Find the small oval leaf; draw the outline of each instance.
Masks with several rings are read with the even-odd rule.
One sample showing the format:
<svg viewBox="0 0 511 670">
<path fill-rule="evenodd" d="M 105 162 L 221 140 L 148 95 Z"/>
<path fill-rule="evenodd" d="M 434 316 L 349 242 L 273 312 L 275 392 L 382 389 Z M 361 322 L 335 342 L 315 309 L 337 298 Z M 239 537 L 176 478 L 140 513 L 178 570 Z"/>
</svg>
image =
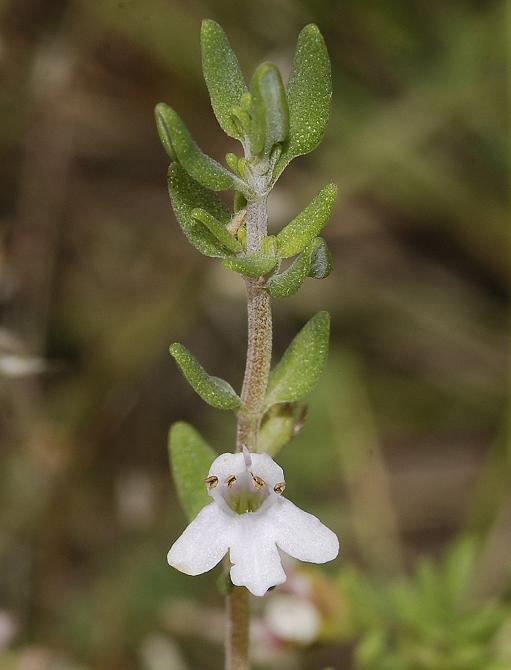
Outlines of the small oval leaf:
<svg viewBox="0 0 511 670">
<path fill-rule="evenodd" d="M 303 250 L 320 232 L 327 225 L 335 204 L 337 193 L 337 186 L 332 183 L 325 186 L 313 199 L 306 208 L 278 233 L 276 237 L 278 253 L 282 258 L 293 256 Z"/>
<path fill-rule="evenodd" d="M 250 137 L 252 153 L 269 155 L 274 145 L 284 142 L 287 138 L 289 129 L 289 118 L 286 94 L 280 73 L 277 67 L 270 63 L 264 63 L 256 69 L 251 82 L 252 108 Z"/>
<path fill-rule="evenodd" d="M 281 298 L 289 297 L 296 294 L 310 272 L 312 259 L 318 247 L 321 246 L 320 237 L 311 242 L 286 270 L 269 278 L 266 283 L 266 287 L 272 297 Z"/>
<path fill-rule="evenodd" d="M 190 522 L 211 499 L 208 495 L 204 481 L 207 476 L 210 466 L 217 455 L 215 452 L 192 426 L 184 422 L 177 422 L 170 427 L 168 445 L 169 459 L 178 497 Z"/>
<path fill-rule="evenodd" d="M 297 401 L 308 393 L 319 379 L 327 358 L 330 318 L 328 312 L 322 311 L 311 318 L 293 340 L 282 358 L 270 374 L 265 404 L 267 408 L 277 403 Z"/>
<path fill-rule="evenodd" d="M 233 253 L 239 253 L 244 249 L 240 243 L 236 238 L 232 236 L 224 224 L 219 221 L 205 210 L 200 208 L 195 208 L 191 213 L 192 217 L 204 225 L 209 231 L 218 241 L 222 245 L 229 251 Z"/>
<path fill-rule="evenodd" d="M 218 409 L 229 410 L 233 410 L 239 407 L 241 402 L 239 397 L 229 383 L 222 379 L 208 374 L 197 360 L 182 344 L 175 343 L 170 346 L 169 351 L 176 361 L 180 369 L 184 376 L 196 392 L 205 402 Z"/>
<path fill-rule="evenodd" d="M 207 19 L 202 22 L 201 37 L 202 62 L 203 72 L 215 115 L 222 129 L 230 136 L 236 139 L 243 139 L 237 125 L 232 119 L 231 108 L 242 104 L 242 97 L 248 93 L 247 87 L 236 56 L 222 27 L 213 20 Z"/>
<path fill-rule="evenodd" d="M 211 157 L 203 153 L 191 136 L 186 126 L 177 113 L 169 106 L 164 103 L 159 103 L 156 107 L 155 113 L 158 127 L 164 146 L 167 150 L 166 142 L 168 137 L 168 142 L 177 159 L 192 178 L 204 186 L 214 191 L 226 190 L 237 187 L 239 191 L 244 187 L 243 182 Z"/>
<path fill-rule="evenodd" d="M 289 115 L 289 137 L 275 171 L 275 178 L 279 176 L 288 163 L 295 157 L 309 153 L 319 144 L 325 132 L 330 110 L 331 96 L 331 67 L 324 39 L 316 25 L 310 23 L 299 34 L 291 73 L 287 88 Z"/>
<path fill-rule="evenodd" d="M 195 220 L 191 213 L 198 207 L 206 211 L 222 224 L 226 225 L 230 220 L 230 213 L 215 193 L 205 188 L 193 179 L 183 168 L 179 163 L 171 163 L 168 172 L 168 189 L 171 202 L 177 221 L 190 242 L 195 248 L 206 256 L 223 258 L 229 254 L 226 249 L 211 232 Z"/>
<path fill-rule="evenodd" d="M 323 238 L 317 238 L 318 242 L 312 254 L 308 276 L 317 279 L 323 279 L 330 275 L 333 267 L 332 258 L 330 251 L 326 242 Z"/>
</svg>

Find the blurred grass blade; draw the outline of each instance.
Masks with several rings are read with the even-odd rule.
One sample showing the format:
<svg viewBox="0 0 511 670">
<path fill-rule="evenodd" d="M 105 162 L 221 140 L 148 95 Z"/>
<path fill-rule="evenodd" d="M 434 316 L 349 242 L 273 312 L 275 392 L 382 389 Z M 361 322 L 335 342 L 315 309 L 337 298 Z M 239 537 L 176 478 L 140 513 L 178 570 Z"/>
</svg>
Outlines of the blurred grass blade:
<svg viewBox="0 0 511 670">
<path fill-rule="evenodd" d="M 218 241 L 223 246 L 229 251 L 233 253 L 239 253 L 243 251 L 243 247 L 233 235 L 231 235 L 224 224 L 219 221 L 205 210 L 200 208 L 197 208 L 191 211 L 191 216 L 196 220 L 203 224 Z"/>
<path fill-rule="evenodd" d="M 285 298 L 296 294 L 310 272 L 313 255 L 321 244 L 320 237 L 311 242 L 286 270 L 281 273 L 272 275 L 267 281 L 266 286 L 271 296 L 278 298 Z"/>
<path fill-rule="evenodd" d="M 312 254 L 310 266 L 308 274 L 309 277 L 317 279 L 323 279 L 329 276 L 332 271 L 333 267 L 332 257 L 326 241 L 322 238 L 317 238 L 317 243 Z"/>
<path fill-rule="evenodd" d="M 236 122 L 232 119 L 231 108 L 240 105 L 242 96 L 248 92 L 237 58 L 222 27 L 213 20 L 207 19 L 202 22 L 201 35 L 202 65 L 204 76 L 215 115 L 224 132 L 236 139 L 243 139 Z"/>
<path fill-rule="evenodd" d="M 313 199 L 306 208 L 276 235 L 278 253 L 282 258 L 293 256 L 303 250 L 320 232 L 326 226 L 334 208 L 337 194 L 337 186 L 332 183 L 324 187 Z"/>
<path fill-rule="evenodd" d="M 219 191 L 234 188 L 240 190 L 243 186 L 243 182 L 210 156 L 204 154 L 193 139 L 186 126 L 177 113 L 169 106 L 164 103 L 159 103 L 156 107 L 155 112 L 159 133 L 165 148 L 169 145 L 179 162 L 192 178 L 204 186 L 214 191 Z"/>
<path fill-rule="evenodd" d="M 330 320 L 329 314 L 324 310 L 314 315 L 293 340 L 280 361 L 270 373 L 265 406 L 269 407 L 274 404 L 299 400 L 309 392 L 318 380 L 323 370 L 327 358 Z"/>
<path fill-rule="evenodd" d="M 216 219 L 221 224 L 227 224 L 230 220 L 230 213 L 215 193 L 205 188 L 195 181 L 182 167 L 179 163 L 172 163 L 168 171 L 168 189 L 171 202 L 176 218 L 186 237 L 195 248 L 206 256 L 223 258 L 228 255 L 226 249 L 215 236 L 192 216 L 192 212 L 199 208 L 205 211 Z"/>
<path fill-rule="evenodd" d="M 168 449 L 171 468 L 179 499 L 189 520 L 193 519 L 198 513 L 211 499 L 207 494 L 204 482 L 213 461 L 217 455 L 192 426 L 184 422 L 178 422 L 173 424 L 169 432 Z"/>
<path fill-rule="evenodd" d="M 251 130 L 250 136 L 252 153 L 269 155 L 274 145 L 284 142 L 287 138 L 289 129 L 289 118 L 286 94 L 279 70 L 274 64 L 264 63 L 257 68 L 253 76 L 251 83 L 252 109 Z"/>
<path fill-rule="evenodd" d="M 170 346 L 169 351 L 176 361 L 183 374 L 192 387 L 203 400 L 215 408 L 224 410 L 237 409 L 240 405 L 240 399 L 232 387 L 225 380 L 208 374 L 197 360 L 182 344 L 175 343 Z"/>
<path fill-rule="evenodd" d="M 331 104 L 331 71 L 329 57 L 323 37 L 315 24 L 309 24 L 301 32 L 298 39 L 292 70 L 287 88 L 289 115 L 289 137 L 274 173 L 278 177 L 289 162 L 295 157 L 309 153 L 320 143 L 326 129 Z"/>
</svg>

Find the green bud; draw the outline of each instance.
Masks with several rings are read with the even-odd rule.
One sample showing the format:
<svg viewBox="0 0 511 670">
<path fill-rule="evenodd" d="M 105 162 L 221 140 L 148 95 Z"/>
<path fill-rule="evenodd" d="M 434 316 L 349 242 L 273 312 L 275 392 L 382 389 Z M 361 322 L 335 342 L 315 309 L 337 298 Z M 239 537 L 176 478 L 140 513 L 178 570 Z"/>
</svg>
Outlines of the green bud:
<svg viewBox="0 0 511 670">
<path fill-rule="evenodd" d="M 239 159 L 237 155 L 233 153 L 227 153 L 225 157 L 226 162 L 229 167 L 234 173 L 239 174 L 238 165 L 238 161 Z"/>
</svg>

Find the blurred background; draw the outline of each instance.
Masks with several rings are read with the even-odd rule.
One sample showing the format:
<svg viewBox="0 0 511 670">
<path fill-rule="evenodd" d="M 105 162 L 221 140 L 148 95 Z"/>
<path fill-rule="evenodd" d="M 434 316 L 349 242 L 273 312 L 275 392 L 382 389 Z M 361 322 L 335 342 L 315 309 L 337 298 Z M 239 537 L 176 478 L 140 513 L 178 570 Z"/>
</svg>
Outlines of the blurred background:
<svg viewBox="0 0 511 670">
<path fill-rule="evenodd" d="M 201 73 L 199 35 L 201 18 L 218 19 L 228 34 L 248 78 L 259 61 L 272 60 L 288 75 L 298 31 L 311 20 L 320 26 L 331 54 L 334 86 L 333 110 L 326 139 L 315 153 L 292 162 L 270 199 L 273 230 L 287 223 L 330 180 L 339 184 L 340 198 L 326 236 L 334 256 L 335 272 L 325 281 L 310 280 L 296 298 L 274 302 L 276 357 L 315 310 L 328 309 L 334 318 L 329 367 L 310 399 L 309 417 L 301 434 L 278 455 L 287 475 L 289 498 L 318 515 L 343 538 L 343 556 L 336 563 L 316 568 L 287 563 L 288 583 L 254 604 L 254 663 L 259 670 L 505 670 L 511 668 L 511 453 L 506 435 L 509 172 L 506 8 L 503 2 L 478 0 L 426 1 L 242 0 L 0 0 L 0 141 L 1 147 L 0 326 L 0 670 L 214 670 L 222 667 L 223 599 L 215 587 L 217 572 L 192 579 L 167 567 L 165 553 L 186 522 L 168 472 L 166 441 L 169 424 L 181 418 L 194 424 L 219 452 L 233 449 L 234 419 L 205 405 L 184 382 L 167 352 L 169 343 L 182 340 L 210 371 L 241 387 L 246 342 L 243 281 L 193 250 L 178 228 L 166 196 L 166 157 L 154 129 L 153 108 L 160 99 L 175 106 L 204 150 L 220 160 L 236 146 L 216 125 Z"/>
</svg>

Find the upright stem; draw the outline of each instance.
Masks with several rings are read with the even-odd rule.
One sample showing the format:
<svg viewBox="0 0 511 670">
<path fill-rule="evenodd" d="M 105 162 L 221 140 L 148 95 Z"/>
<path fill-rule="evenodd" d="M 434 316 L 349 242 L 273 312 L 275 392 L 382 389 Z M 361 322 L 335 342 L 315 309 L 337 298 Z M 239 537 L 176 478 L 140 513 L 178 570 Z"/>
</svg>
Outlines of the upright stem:
<svg viewBox="0 0 511 670">
<path fill-rule="evenodd" d="M 237 438 L 237 450 L 240 451 L 244 445 L 251 451 L 257 451 L 257 435 L 262 414 L 271 361 L 272 339 L 272 321 L 270 295 L 261 286 L 259 280 L 247 278 L 246 282 L 248 322 L 248 345 L 245 372 L 241 396 L 242 403 L 238 415 Z M 248 204 L 246 217 L 247 239 L 247 251 L 254 252 L 259 250 L 267 231 L 267 198 L 265 196 Z"/>
<path fill-rule="evenodd" d="M 226 670 L 248 670 L 249 666 L 249 629 L 250 617 L 249 594 L 248 590 L 243 587 L 235 587 L 227 598 L 227 616 L 226 647 L 225 651 L 226 655 Z"/>
<path fill-rule="evenodd" d="M 257 437 L 262 414 L 271 360 L 272 338 L 272 321 L 270 297 L 258 280 L 248 278 L 246 282 L 248 322 L 248 345 L 245 372 L 241 396 L 241 406 L 238 414 L 237 435 L 237 450 L 241 451 L 244 445 L 251 451 L 257 450 Z M 234 587 L 227 600 L 226 670 L 249 670 L 249 628 L 250 620 L 249 593 L 244 587 Z M 246 216 L 247 242 L 247 251 L 251 253 L 259 250 L 267 231 L 267 198 L 265 196 L 248 203 Z"/>
</svg>

